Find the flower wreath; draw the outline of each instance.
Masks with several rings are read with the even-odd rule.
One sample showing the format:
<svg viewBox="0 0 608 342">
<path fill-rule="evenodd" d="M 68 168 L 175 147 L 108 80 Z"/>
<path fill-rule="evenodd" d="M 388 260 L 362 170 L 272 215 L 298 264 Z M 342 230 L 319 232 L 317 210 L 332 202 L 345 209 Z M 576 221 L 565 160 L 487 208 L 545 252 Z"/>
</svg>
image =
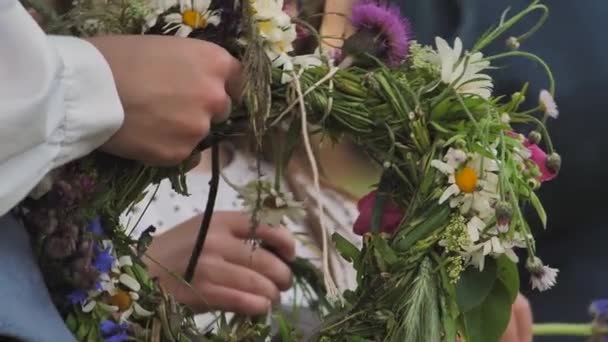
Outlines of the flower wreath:
<svg viewBox="0 0 608 342">
<path fill-rule="evenodd" d="M 545 20 L 549 9 L 537 0 L 511 18 L 505 11 L 498 26 L 488 31 L 466 52 L 459 37 L 451 44 L 437 36 L 434 48 L 414 42 L 410 25 L 395 8 L 369 0 L 355 4 L 350 19 L 356 30 L 339 53 L 329 54 L 320 47 L 312 54 L 295 54 L 294 45 L 300 36 L 318 37 L 316 29 L 303 18 L 288 15 L 281 0 L 222 1 L 202 0 L 76 0 L 68 11 L 60 15 L 36 3 L 31 4 L 42 14 L 47 32 L 87 36 L 128 33 L 159 34 L 210 40 L 226 48 L 241 60 L 248 75 L 244 93 L 244 105 L 225 123 L 214 127 L 199 149 L 212 148 L 214 163 L 211 196 L 185 281 L 189 280 L 201 250 L 212 212 L 218 178 L 217 141 L 245 128 L 259 149 L 268 131 L 284 130 L 291 143 L 277 147 L 278 169 L 288 161 L 297 142 L 303 144 L 309 158 L 317 195 L 319 191 L 318 167 L 307 137 L 312 126 L 334 139 L 349 135 L 384 170 L 375 190 L 359 201 L 360 215 L 353 228 L 364 240 L 360 250 L 339 235 L 324 236 L 324 264 L 322 278 L 304 262 L 292 265 L 295 275 L 316 292 L 323 323 L 314 336 L 318 341 L 455 341 L 457 337 L 476 342 L 498 341 L 507 324 L 519 286 L 517 249 L 528 253 L 524 263 L 531 274 L 532 287 L 544 291 L 555 285 L 557 270 L 546 265 L 536 256 L 533 234 L 521 208 L 530 203 L 545 226 L 548 220 L 536 192 L 543 182 L 553 179 L 561 167 L 561 157 L 555 152 L 544 123 L 559 116 L 553 97 L 555 84 L 548 66 L 539 57 L 517 49 Z M 183 166 L 170 169 L 153 168 L 96 152 L 53 172 L 15 210 L 30 231 L 51 295 L 70 328 L 79 341 L 259 341 L 276 334 L 262 321 L 251 319 L 223 325 L 213 331 L 201 332 L 195 327 L 191 310 L 177 303 L 147 272 L 143 261 L 153 233 L 153 226 L 136 240 L 120 222 L 120 215 L 142 198 L 149 186 L 169 177 L 176 191 L 186 195 Z M 492 63 L 507 57 L 523 57 L 540 64 L 547 71 L 549 82 L 535 108 L 521 108 L 528 91 L 526 86 L 509 97 L 494 97 L 492 79 L 487 73 Z M 280 185 L 260 178 L 239 190 L 246 205 L 250 206 L 253 228 L 260 222 L 276 223 L 300 207 Z M 327 271 L 328 239 L 357 270 L 357 290 L 338 293 Z M 533 11 L 543 14 L 536 25 L 523 35 L 507 39 L 509 51 L 488 57 L 480 51 Z M 298 340 L 299 334 L 280 316 L 278 337 L 285 341 Z M 517 132 L 510 124 L 526 124 L 532 130 L 525 136 Z M 323 203 L 317 198 L 323 227 Z"/>
</svg>

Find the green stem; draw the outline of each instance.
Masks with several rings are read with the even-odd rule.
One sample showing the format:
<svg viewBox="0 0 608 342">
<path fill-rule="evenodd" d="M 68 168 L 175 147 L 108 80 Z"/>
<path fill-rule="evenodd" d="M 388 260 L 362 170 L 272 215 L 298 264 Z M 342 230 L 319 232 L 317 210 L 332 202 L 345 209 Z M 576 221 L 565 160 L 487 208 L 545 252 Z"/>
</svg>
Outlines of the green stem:
<svg viewBox="0 0 608 342">
<path fill-rule="evenodd" d="M 543 12 L 543 14 L 532 28 L 527 32 L 516 38 L 521 42 L 526 39 L 542 26 L 548 16 L 548 8 L 544 5 L 538 3 L 538 1 L 534 1 L 530 6 L 507 21 L 505 22 L 501 22 L 501 25 L 481 38 L 476 44 L 472 50 L 472 53 L 480 51 L 495 40 L 505 32 L 526 16 L 532 12 L 539 10 Z M 503 19 L 504 17 L 506 13 L 503 13 Z"/>
<path fill-rule="evenodd" d="M 578 324 L 564 323 L 544 323 L 542 324 L 534 324 L 533 329 L 533 334 L 536 336 L 581 336 L 586 337 L 590 336 L 594 333 L 592 325 L 587 323 Z"/>
<path fill-rule="evenodd" d="M 555 80 L 550 68 L 543 59 L 531 53 L 526 52 L 522 51 L 511 51 L 491 56 L 486 57 L 485 60 L 490 61 L 503 58 L 517 56 L 523 57 L 527 58 L 536 62 L 544 68 L 547 75 L 549 79 L 549 91 L 552 96 L 555 96 Z"/>
</svg>

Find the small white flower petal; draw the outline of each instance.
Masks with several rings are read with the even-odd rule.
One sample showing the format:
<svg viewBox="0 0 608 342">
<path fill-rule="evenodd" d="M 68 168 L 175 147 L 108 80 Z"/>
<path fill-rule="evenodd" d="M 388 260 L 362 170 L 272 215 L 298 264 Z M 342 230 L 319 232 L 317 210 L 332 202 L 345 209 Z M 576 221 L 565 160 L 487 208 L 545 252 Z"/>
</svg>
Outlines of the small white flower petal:
<svg viewBox="0 0 608 342">
<path fill-rule="evenodd" d="M 133 305 L 134 311 L 137 316 L 142 317 L 148 317 L 154 315 L 154 312 L 150 311 L 147 310 L 142 307 L 136 302 L 134 302 Z"/>
<path fill-rule="evenodd" d="M 499 238 L 495 236 L 490 239 L 492 245 L 492 249 L 494 253 L 499 254 L 503 254 L 505 251 L 504 247 L 503 247 L 501 242 Z"/>
<path fill-rule="evenodd" d="M 453 184 L 447 188 L 442 194 L 439 200 L 439 204 L 443 204 L 446 200 L 452 196 L 460 193 L 460 189 L 459 188 L 456 184 Z"/>
<path fill-rule="evenodd" d="M 514 252 L 512 248 L 507 248 L 509 249 L 505 249 L 505 253 L 504 254 L 514 263 L 518 263 L 519 259 L 515 252 Z"/>
<path fill-rule="evenodd" d="M 119 279 L 120 283 L 124 285 L 130 289 L 136 292 L 138 292 L 141 288 L 141 287 L 137 280 L 131 276 L 125 273 L 124 273 L 119 276 Z"/>
<path fill-rule="evenodd" d="M 130 291 L 129 294 L 130 298 L 134 301 L 140 300 L 139 299 L 140 297 L 138 293 L 136 292 Z"/>
<path fill-rule="evenodd" d="M 98 304 L 101 309 L 109 313 L 115 313 L 119 311 L 119 306 L 109 305 L 102 302 L 99 302 Z"/>
<path fill-rule="evenodd" d="M 204 13 L 208 11 L 211 1 L 212 0 L 191 0 L 192 2 L 192 9 L 200 13 Z"/>
<path fill-rule="evenodd" d="M 539 97 L 539 101 L 541 108 L 545 113 L 548 116 L 555 119 L 559 117 L 559 112 L 555 101 L 553 97 L 549 91 L 545 90 L 541 90 Z"/>
<path fill-rule="evenodd" d="M 483 243 L 483 255 L 489 255 L 492 251 L 492 245 L 491 241 L 487 241 Z"/>
<path fill-rule="evenodd" d="M 435 168 L 445 175 L 449 175 L 454 174 L 455 170 L 454 167 L 445 162 L 443 162 L 439 160 L 432 160 L 430 164 L 430 166 L 434 167 Z"/>
<path fill-rule="evenodd" d="M 120 267 L 131 266 L 133 266 L 133 263 L 131 257 L 127 255 L 120 257 L 118 260 Z"/>
<path fill-rule="evenodd" d="M 467 227 L 467 231 L 472 242 L 476 242 L 478 241 L 480 237 L 479 233 L 483 231 L 486 226 L 486 223 L 476 216 L 474 216 L 468 221 L 466 225 Z"/>
<path fill-rule="evenodd" d="M 184 25 L 180 25 L 178 30 L 175 35 L 181 37 L 188 37 L 189 35 L 193 30 L 190 26 Z"/>
<path fill-rule="evenodd" d="M 221 16 L 219 12 L 215 11 L 211 13 L 207 19 L 207 25 L 219 26 L 221 22 Z"/>
<path fill-rule="evenodd" d="M 93 300 L 88 300 L 87 302 L 83 303 L 82 307 L 82 311 L 85 313 L 88 313 L 92 311 L 95 307 L 97 303 Z"/>
<path fill-rule="evenodd" d="M 121 322 L 126 322 L 130 317 L 133 314 L 134 310 L 132 305 L 131 307 L 121 314 L 119 320 Z"/>
</svg>

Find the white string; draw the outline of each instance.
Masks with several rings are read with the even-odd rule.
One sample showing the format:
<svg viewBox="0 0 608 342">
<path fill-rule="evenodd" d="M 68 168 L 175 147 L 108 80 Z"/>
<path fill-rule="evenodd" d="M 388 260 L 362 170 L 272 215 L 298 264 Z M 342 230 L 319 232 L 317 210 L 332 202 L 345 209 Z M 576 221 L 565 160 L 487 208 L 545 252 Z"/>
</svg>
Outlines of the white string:
<svg viewBox="0 0 608 342">
<path fill-rule="evenodd" d="M 304 95 L 302 91 L 299 76 L 292 72 L 293 82 L 295 85 L 300 109 L 302 130 L 302 136 L 304 141 L 304 145 L 310 164 L 313 176 L 313 182 L 315 190 L 315 195 L 317 203 L 319 207 L 319 221 L 322 232 L 322 269 L 325 287 L 326 287 L 328 300 L 333 302 L 338 300 L 339 296 L 339 292 L 333 280 L 329 267 L 329 260 L 328 237 L 327 229 L 325 223 L 325 215 L 324 211 L 323 198 L 321 194 L 318 168 L 315 157 L 313 153 L 309 138 L 308 131 L 307 113 L 304 102 Z"/>
</svg>

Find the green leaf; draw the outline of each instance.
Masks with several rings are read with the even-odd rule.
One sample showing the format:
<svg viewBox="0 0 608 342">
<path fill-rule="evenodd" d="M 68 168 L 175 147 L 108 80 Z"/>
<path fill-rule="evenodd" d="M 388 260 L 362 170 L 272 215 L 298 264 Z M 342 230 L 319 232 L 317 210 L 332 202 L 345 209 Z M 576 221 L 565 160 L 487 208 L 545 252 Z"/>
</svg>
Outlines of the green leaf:
<svg viewBox="0 0 608 342">
<path fill-rule="evenodd" d="M 300 141 L 301 135 L 301 125 L 300 120 L 297 119 L 292 121 L 287 132 L 285 144 L 283 150 L 282 168 L 285 169 L 294 152 Z"/>
<path fill-rule="evenodd" d="M 434 107 L 431 112 L 431 120 L 434 121 L 440 120 L 444 117 L 443 116 L 447 114 L 453 102 L 451 98 L 446 98 Z"/>
<path fill-rule="evenodd" d="M 78 323 L 76 319 L 73 314 L 69 314 L 66 319 L 65 322 L 67 326 L 70 330 L 71 331 L 75 333 L 76 332 L 78 327 Z"/>
<path fill-rule="evenodd" d="M 540 200 L 537 196 L 533 191 L 530 191 L 530 196 L 529 196 L 531 204 L 532 204 L 536 211 L 542 223 L 544 228 L 546 229 L 547 223 L 547 215 L 543 206 Z"/>
<path fill-rule="evenodd" d="M 389 245 L 386 239 L 382 238 L 381 236 L 375 235 L 372 239 L 372 243 L 375 249 L 386 264 L 391 265 L 395 263 L 399 260 L 396 254 L 393 250 Z"/>
<path fill-rule="evenodd" d="M 370 228 L 371 232 L 375 232 L 376 233 L 380 232 L 382 224 L 383 215 L 387 200 L 388 194 L 379 190 L 376 193 L 376 194 L 372 208 Z"/>
<path fill-rule="evenodd" d="M 343 258 L 350 262 L 354 262 L 359 256 L 360 252 L 358 248 L 349 241 L 337 233 L 332 234 L 332 239 L 336 248 Z"/>
<path fill-rule="evenodd" d="M 471 149 L 472 151 L 477 153 L 485 157 L 493 160 L 497 158 L 491 154 L 488 150 L 479 144 L 477 143 L 474 144 L 472 144 Z"/>
<path fill-rule="evenodd" d="M 492 290 L 497 276 L 497 266 L 495 260 L 492 258 L 486 258 L 485 267 L 482 272 L 473 267 L 467 268 L 462 274 L 456 286 L 456 301 L 461 312 L 465 313 L 474 309 L 483 303 Z"/>
<path fill-rule="evenodd" d="M 401 232 L 395 240 L 395 249 L 402 252 L 406 251 L 418 241 L 442 227 L 446 224 L 450 213 L 450 208 L 446 205 L 442 205 L 440 206 L 435 206 L 428 210 L 423 216 L 425 219 L 412 228 L 408 228 L 407 231 Z"/>
<path fill-rule="evenodd" d="M 467 342 L 499 342 L 508 324 L 511 313 L 511 305 L 510 294 L 503 283 L 499 281 L 496 282 L 491 291 L 481 305 L 463 314 Z"/>
<path fill-rule="evenodd" d="M 518 269 L 516 263 L 512 262 L 509 258 L 504 255 L 497 259 L 497 277 L 500 282 L 502 282 L 506 289 L 509 293 L 511 302 L 512 304 L 514 302 L 519 292 L 520 281 L 519 276 Z"/>
<path fill-rule="evenodd" d="M 276 314 L 275 317 L 279 327 L 279 331 L 281 338 L 282 341 L 285 342 L 291 341 L 291 329 L 289 324 L 283 316 L 282 314 Z"/>
<path fill-rule="evenodd" d="M 90 321 L 86 320 L 88 321 L 84 321 L 80 324 L 76 333 L 77 340 L 80 341 L 84 341 L 87 336 L 90 330 L 91 326 Z"/>
</svg>

